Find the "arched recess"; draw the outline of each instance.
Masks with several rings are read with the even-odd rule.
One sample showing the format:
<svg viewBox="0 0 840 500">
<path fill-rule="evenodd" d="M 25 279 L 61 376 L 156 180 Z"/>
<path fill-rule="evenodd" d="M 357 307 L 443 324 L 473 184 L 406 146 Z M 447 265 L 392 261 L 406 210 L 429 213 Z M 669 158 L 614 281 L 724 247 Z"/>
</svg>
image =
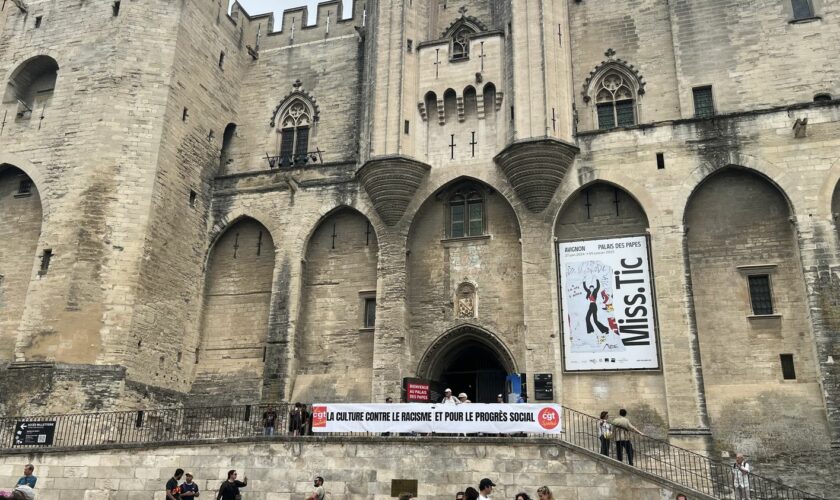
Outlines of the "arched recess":
<svg viewBox="0 0 840 500">
<path fill-rule="evenodd" d="M 10 77 L 7 83 L 3 103 L 17 103 L 17 119 L 29 119 L 34 112 L 46 106 L 52 97 L 55 88 L 59 66 L 53 57 L 40 55 L 29 59 L 18 66 Z"/>
<path fill-rule="evenodd" d="M 664 376 L 658 371 L 623 371 L 620 376 L 602 371 L 577 371 L 564 374 L 563 391 L 565 404 L 585 412 L 597 413 L 603 409 L 604 401 L 612 401 L 619 405 L 630 404 L 631 394 L 634 418 L 649 431 L 659 433 L 667 430 L 668 415 Z M 598 181 L 581 187 L 564 203 L 555 223 L 555 237 L 560 241 L 574 241 L 594 239 L 609 239 L 624 236 L 645 235 L 650 224 L 643 208 L 632 195 L 617 185 Z M 565 322 L 561 322 L 561 332 L 566 340 Z M 562 301 L 559 318 L 565 318 Z M 655 251 L 656 241 L 651 241 L 651 249 Z"/>
<path fill-rule="evenodd" d="M 233 156 L 237 153 L 236 146 L 237 139 L 236 134 L 237 125 L 234 123 L 228 123 L 224 131 L 220 155 L 220 164 L 219 173 L 225 173 L 228 164 L 233 162 Z"/>
<path fill-rule="evenodd" d="M 781 190 L 762 175 L 744 168 L 728 167 L 711 174 L 689 197 L 685 212 L 686 241 L 707 405 L 716 445 L 722 449 L 736 449 L 757 458 L 777 453 L 826 447 L 829 441 L 814 357 L 814 342 L 810 333 L 807 298 L 790 204 Z M 788 361 L 792 362 L 793 373 L 787 373 Z M 796 377 L 785 381 L 787 375 Z"/>
<path fill-rule="evenodd" d="M 416 356 L 423 352 L 444 332 L 453 330 L 456 326 L 467 323 L 495 332 L 505 345 L 516 345 L 523 327 L 522 262 L 519 225 L 515 212 L 503 195 L 488 185 L 471 178 L 459 178 L 444 186 L 424 201 L 413 218 L 407 242 L 407 293 L 411 350 Z M 468 284 L 472 292 L 469 307 L 462 307 L 463 284 Z"/>
<path fill-rule="evenodd" d="M 42 209 L 39 190 L 30 177 L 21 170 L 8 164 L 0 164 L 0 361 L 12 359 L 17 331 L 23 312 L 30 281 L 35 274 L 37 246 L 41 231 L 42 219 Z"/>
<path fill-rule="evenodd" d="M 333 402 L 370 400 L 372 383 L 373 349 L 376 305 L 378 241 L 373 227 L 364 215 L 348 207 L 342 207 L 332 212 L 322 219 L 310 237 L 306 247 L 302 276 L 300 319 L 295 341 L 296 375 L 291 400 Z"/>
<path fill-rule="evenodd" d="M 272 236 L 264 226 L 255 220 L 247 217 L 239 220 L 226 229 L 216 241 L 209 254 L 206 267 L 201 334 L 201 341 L 196 358 L 196 376 L 192 391 L 197 394 L 213 396 L 224 395 L 235 400 L 252 401 L 259 398 L 262 388 L 265 350 L 268 332 L 275 259 L 275 249 Z"/>
<path fill-rule="evenodd" d="M 489 403 L 496 401 L 495 396 L 504 392 L 505 374 L 519 373 L 514 357 L 506 345 L 499 337 L 484 329 L 470 324 L 462 324 L 439 336 L 424 352 L 417 369 L 417 376 L 451 388 L 455 395 L 465 391 L 471 401 Z"/>
</svg>

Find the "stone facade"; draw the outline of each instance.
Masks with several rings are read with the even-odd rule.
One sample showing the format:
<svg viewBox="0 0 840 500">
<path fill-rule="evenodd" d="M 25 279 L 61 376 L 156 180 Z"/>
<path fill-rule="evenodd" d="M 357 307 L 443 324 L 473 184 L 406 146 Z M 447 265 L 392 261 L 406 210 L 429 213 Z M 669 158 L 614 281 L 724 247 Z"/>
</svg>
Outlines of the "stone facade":
<svg viewBox="0 0 840 500">
<path fill-rule="evenodd" d="M 236 469 L 240 480 L 247 475 L 249 485 L 243 490 L 243 497 L 256 500 L 287 500 L 303 498 L 310 493 L 314 475 L 323 475 L 329 498 L 353 500 L 386 500 L 392 498 L 392 480 L 407 479 L 417 481 L 418 499 L 448 500 L 471 484 L 474 488 L 483 477 L 491 477 L 497 485 L 493 497 L 510 498 L 522 490 L 534 495 L 538 487 L 547 485 L 559 500 L 622 498 L 630 500 L 670 500 L 675 498 L 674 486 L 636 477 L 628 466 L 595 458 L 555 444 L 526 444 L 507 440 L 503 443 L 408 442 L 402 443 L 374 442 L 357 439 L 334 442 L 293 440 L 275 442 L 201 445 L 123 450 L 45 454 L 32 461 L 24 455 L 8 455 L 0 459 L 0 483 L 9 484 L 16 482 L 24 465 L 31 462 L 36 466 L 38 500 L 82 499 L 87 500 L 165 500 L 164 485 L 178 466 L 193 474 L 203 497 L 211 498 L 229 469 Z"/>
<path fill-rule="evenodd" d="M 544 0 L 522 2 L 459 0 L 356 2 L 348 13 L 335 0 L 319 4 L 316 25 L 305 26 L 306 9 L 287 10 L 277 32 L 272 15 L 251 15 L 235 2 L 229 15 L 220 2 L 138 0 L 124 3 L 31 0 L 25 11 L 8 2 L 0 14 L 0 65 L 6 80 L 0 132 L 0 361 L 4 368 L 0 412 L 40 412 L 138 407 L 189 398 L 200 403 L 263 400 L 379 401 L 398 394 L 403 376 L 456 381 L 458 353 L 485 352 L 496 371 L 528 373 L 531 398 L 534 373 L 554 374 L 554 400 L 588 413 L 625 406 L 645 431 L 706 453 L 747 452 L 755 463 L 801 463 L 782 472 L 807 487 L 809 464 L 825 467 L 833 446 L 840 446 L 840 307 L 840 239 L 836 220 L 840 202 L 840 69 L 833 54 L 840 39 L 840 7 L 823 0 L 811 0 L 812 15 L 796 18 L 790 0 L 748 2 L 637 0 L 627 2 Z M 636 372 L 566 372 L 564 366 L 555 241 L 648 233 L 656 291 L 660 369 Z M 769 275 L 774 313 L 754 315 L 748 285 L 755 274 Z M 374 329 L 364 326 L 366 298 L 376 300 Z M 782 357 L 792 361 L 796 379 L 783 378 Z M 50 397 L 59 386 L 73 397 Z M 92 383 L 98 372 L 113 384 Z"/>
</svg>

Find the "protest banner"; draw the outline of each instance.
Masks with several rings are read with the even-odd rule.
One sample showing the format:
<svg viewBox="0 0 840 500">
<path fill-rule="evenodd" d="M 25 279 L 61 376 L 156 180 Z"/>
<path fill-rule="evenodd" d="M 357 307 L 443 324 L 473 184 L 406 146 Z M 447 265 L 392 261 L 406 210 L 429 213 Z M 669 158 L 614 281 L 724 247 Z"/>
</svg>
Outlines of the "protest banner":
<svg viewBox="0 0 840 500">
<path fill-rule="evenodd" d="M 318 433 L 340 432 L 403 433 L 413 432 L 424 433 L 488 433 L 492 434 L 513 433 L 549 433 L 554 434 L 562 432 L 561 406 L 557 404 L 471 404 L 452 405 L 412 403 L 404 404 L 326 404 L 313 404 L 312 419 L 312 431 Z"/>
</svg>

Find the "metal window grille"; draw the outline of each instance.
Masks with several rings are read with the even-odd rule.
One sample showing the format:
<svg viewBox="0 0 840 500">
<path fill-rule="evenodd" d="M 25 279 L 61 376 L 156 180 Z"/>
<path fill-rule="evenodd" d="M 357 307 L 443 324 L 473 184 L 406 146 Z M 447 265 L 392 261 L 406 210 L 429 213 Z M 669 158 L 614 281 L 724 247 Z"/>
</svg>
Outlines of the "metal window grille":
<svg viewBox="0 0 840 500">
<path fill-rule="evenodd" d="M 281 138 L 280 157 L 283 164 L 291 163 L 291 160 L 294 153 L 294 142 L 295 130 L 292 128 L 282 129 Z"/>
<path fill-rule="evenodd" d="M 769 275 L 764 274 L 762 275 L 754 275 L 748 276 L 750 298 L 752 306 L 753 314 L 758 315 L 768 315 L 773 314 L 773 308 L 770 284 L 770 279 Z"/>
<path fill-rule="evenodd" d="M 813 7 L 810 0 L 792 0 L 792 4 L 793 14 L 794 19 L 805 19 L 809 18 L 814 17 Z"/>
<path fill-rule="evenodd" d="M 619 101 L 615 102 L 617 122 L 617 126 L 622 127 L 627 126 L 631 126 L 635 124 L 635 115 L 633 101 L 631 100 L 624 101 Z"/>
<path fill-rule="evenodd" d="M 613 103 L 605 103 L 597 105 L 598 123 L 599 129 L 608 129 L 616 127 L 615 118 L 613 107 Z"/>
<path fill-rule="evenodd" d="M 296 130 L 295 155 L 300 156 L 302 155 L 305 156 L 308 150 L 308 145 L 309 127 L 298 127 Z"/>
<path fill-rule="evenodd" d="M 792 380 L 796 379 L 795 369 L 794 365 L 793 354 L 780 354 L 780 358 L 782 370 L 783 378 L 785 380 Z"/>
<path fill-rule="evenodd" d="M 695 117 L 701 118 L 715 115 L 712 91 L 712 86 L 697 87 L 693 89 L 693 95 L 695 111 Z"/>
<path fill-rule="evenodd" d="M 366 298 L 364 301 L 364 328 L 374 328 L 376 315 L 376 298 Z"/>
<path fill-rule="evenodd" d="M 31 194 L 33 184 L 31 179 L 22 179 L 19 184 L 17 194 L 20 195 L 26 195 Z"/>
</svg>

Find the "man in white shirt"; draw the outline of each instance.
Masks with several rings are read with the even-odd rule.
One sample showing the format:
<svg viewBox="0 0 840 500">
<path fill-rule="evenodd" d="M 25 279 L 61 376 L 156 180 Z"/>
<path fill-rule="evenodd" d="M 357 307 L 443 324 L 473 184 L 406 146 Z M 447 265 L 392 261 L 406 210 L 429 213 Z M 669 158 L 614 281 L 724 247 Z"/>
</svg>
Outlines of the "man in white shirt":
<svg viewBox="0 0 840 500">
<path fill-rule="evenodd" d="M 744 458 L 743 454 L 738 453 L 733 467 L 734 484 L 737 500 L 750 500 L 750 489 L 749 476 L 751 468 L 748 462 Z"/>
<path fill-rule="evenodd" d="M 447 405 L 455 405 L 460 404 L 460 401 L 452 395 L 452 390 L 448 388 L 445 391 L 445 395 L 441 402 L 442 404 Z"/>
<path fill-rule="evenodd" d="M 488 500 L 491 494 L 493 489 L 496 485 L 488 478 L 482 478 L 479 484 L 479 500 Z"/>
</svg>

